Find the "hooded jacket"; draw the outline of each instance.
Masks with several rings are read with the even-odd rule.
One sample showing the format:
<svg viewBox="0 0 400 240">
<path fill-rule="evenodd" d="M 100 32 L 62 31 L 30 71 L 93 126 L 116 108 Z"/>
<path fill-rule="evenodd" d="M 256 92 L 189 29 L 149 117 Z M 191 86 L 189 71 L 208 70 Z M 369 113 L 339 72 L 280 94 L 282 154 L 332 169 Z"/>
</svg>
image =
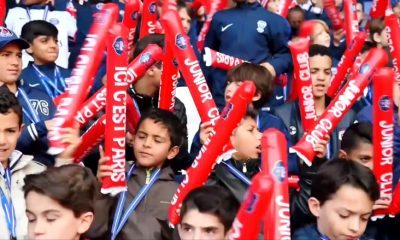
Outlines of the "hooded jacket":
<svg viewBox="0 0 400 240">
<path fill-rule="evenodd" d="M 8 199 L 11 197 L 11 200 L 15 211 L 16 219 L 16 229 L 17 239 L 27 239 L 28 225 L 28 220 L 25 213 L 25 201 L 23 189 L 24 183 L 24 179 L 26 175 L 31 174 L 39 173 L 45 170 L 47 168 L 45 166 L 39 163 L 34 161 L 32 156 L 24 155 L 19 151 L 15 150 L 11 155 L 9 164 L 11 169 L 11 193 L 6 186 L 5 179 L 3 175 L 4 170 L 2 166 L 0 166 L 0 187 L 2 191 L 6 194 Z M 9 239 L 10 235 L 7 225 L 5 214 L 2 208 L 0 208 L 0 239 Z"/>
</svg>

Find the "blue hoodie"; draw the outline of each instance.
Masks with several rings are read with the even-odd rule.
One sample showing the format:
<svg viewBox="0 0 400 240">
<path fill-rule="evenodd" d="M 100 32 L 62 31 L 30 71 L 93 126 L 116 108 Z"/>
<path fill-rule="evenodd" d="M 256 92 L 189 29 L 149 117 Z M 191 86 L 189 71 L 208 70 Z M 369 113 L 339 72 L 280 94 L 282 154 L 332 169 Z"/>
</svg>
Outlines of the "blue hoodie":
<svg viewBox="0 0 400 240">
<path fill-rule="evenodd" d="M 236 7 L 218 12 L 213 17 L 210 28 L 205 40 L 205 46 L 220 52 L 243 59 L 250 62 L 257 64 L 268 62 L 274 67 L 277 75 L 290 71 L 292 68 L 292 62 L 290 52 L 287 45 L 291 34 L 288 22 L 283 17 L 265 10 L 258 2 L 252 3 L 243 2 L 245 3 L 238 3 Z M 214 99 L 219 107 L 225 106 L 224 93 L 226 85 L 226 71 L 214 68 L 210 68 L 206 73 L 206 77 L 210 85 Z"/>
<path fill-rule="evenodd" d="M 51 98 L 53 94 L 55 97 L 61 94 L 60 93 L 64 92 L 66 86 L 65 79 L 69 78 L 72 70 L 65 69 L 55 65 L 57 64 L 35 65 L 35 68 L 33 62 L 29 62 L 28 66 L 22 71 L 21 75 L 23 80 L 22 79 L 19 85 L 25 89 L 34 88 L 38 90 L 48 94 Z M 46 82 L 47 79 L 52 82 L 48 84 L 50 93 L 48 93 L 42 81 Z M 60 92 L 54 92 L 52 87 L 51 89 L 51 83 L 55 85 Z M 44 76 L 40 76 L 42 73 Z"/>
<path fill-rule="evenodd" d="M 18 141 L 16 149 L 27 155 L 33 155 L 35 159 L 44 164 L 50 166 L 54 164 L 54 158 L 46 153 L 48 148 L 47 133 L 47 129 L 44 122 L 51 119 L 55 115 L 56 108 L 51 98 L 44 92 L 29 88 L 27 89 L 19 88 L 17 98 L 23 110 L 23 122 L 25 126 Z"/>
</svg>

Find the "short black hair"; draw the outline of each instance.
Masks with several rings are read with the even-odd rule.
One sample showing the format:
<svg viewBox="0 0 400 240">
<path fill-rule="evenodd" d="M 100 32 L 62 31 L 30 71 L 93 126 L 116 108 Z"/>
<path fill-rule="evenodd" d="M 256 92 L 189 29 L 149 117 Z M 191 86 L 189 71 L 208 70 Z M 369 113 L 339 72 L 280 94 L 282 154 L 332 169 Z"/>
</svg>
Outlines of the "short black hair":
<svg viewBox="0 0 400 240">
<path fill-rule="evenodd" d="M 372 124 L 368 122 L 359 122 L 349 126 L 344 133 L 341 142 L 340 149 L 341 149 L 348 153 L 355 149 L 359 146 L 360 143 L 367 143 L 372 144 Z"/>
<path fill-rule="evenodd" d="M 165 44 L 165 36 L 162 34 L 149 34 L 138 41 L 136 45 L 133 53 L 133 57 L 135 58 L 150 44 L 155 44 L 159 46 L 159 47 L 163 49 Z"/>
<path fill-rule="evenodd" d="M 230 229 L 235 218 L 240 205 L 234 196 L 227 190 L 219 186 L 215 185 L 216 186 L 203 186 L 190 191 L 183 201 L 180 213 L 181 219 L 182 220 L 185 214 L 189 211 L 193 209 L 197 210 L 201 213 L 210 214 L 216 216 L 224 226 L 225 233 Z"/>
<path fill-rule="evenodd" d="M 94 203 L 98 190 L 97 181 L 90 169 L 74 164 L 66 165 L 59 167 L 52 167 L 41 173 L 28 175 L 24 179 L 25 184 L 23 188 L 25 199 L 30 192 L 35 192 L 46 196 L 58 202 L 62 206 L 73 211 L 75 217 L 79 217 L 86 212 L 94 212 Z"/>
<path fill-rule="evenodd" d="M 18 115 L 19 126 L 21 126 L 23 121 L 22 116 L 22 108 L 17 98 L 8 88 L 4 83 L 0 88 L 0 113 L 3 114 L 7 114 L 13 112 Z"/>
<path fill-rule="evenodd" d="M 370 169 L 353 160 L 345 160 L 336 158 L 321 165 L 315 176 L 313 177 L 310 197 L 314 197 L 319 201 L 321 206 L 327 201 L 331 199 L 334 194 L 344 185 L 349 185 L 353 187 L 364 191 L 373 202 L 379 199 L 380 195 L 378 184 L 374 175 Z"/>
<path fill-rule="evenodd" d="M 316 44 L 311 44 L 309 50 L 309 57 L 312 57 L 317 55 L 324 56 L 328 56 L 332 61 L 332 57 L 328 47 L 322 45 Z"/>
<path fill-rule="evenodd" d="M 141 117 L 137 125 L 137 130 L 145 119 L 151 119 L 156 123 L 160 123 L 166 127 L 168 131 L 171 143 L 171 148 L 175 146 L 181 147 L 187 135 L 187 127 L 183 125 L 177 116 L 173 113 L 169 111 L 162 109 L 151 109 L 144 113 Z"/>
<path fill-rule="evenodd" d="M 21 32 L 21 38 L 28 42 L 28 43 L 32 44 L 35 38 L 39 36 L 48 36 L 52 37 L 57 38 L 58 34 L 58 31 L 56 27 L 52 24 L 46 21 L 42 20 L 32 20 L 34 21 L 30 21 L 23 26 Z"/>
<path fill-rule="evenodd" d="M 385 29 L 384 17 L 379 17 L 381 18 L 372 18 L 369 25 L 369 30 L 370 38 L 375 47 L 376 45 L 377 47 L 377 43 L 374 39 L 374 34 L 376 33 L 380 35 Z"/>
<path fill-rule="evenodd" d="M 260 109 L 266 104 L 273 93 L 273 78 L 270 72 L 264 67 L 260 65 L 251 63 L 243 62 L 245 63 L 240 64 L 236 66 L 227 73 L 227 82 L 242 82 L 246 80 L 250 80 L 255 84 L 257 93 L 262 94 L 259 100 L 253 102 L 253 105 L 256 110 Z"/>
</svg>

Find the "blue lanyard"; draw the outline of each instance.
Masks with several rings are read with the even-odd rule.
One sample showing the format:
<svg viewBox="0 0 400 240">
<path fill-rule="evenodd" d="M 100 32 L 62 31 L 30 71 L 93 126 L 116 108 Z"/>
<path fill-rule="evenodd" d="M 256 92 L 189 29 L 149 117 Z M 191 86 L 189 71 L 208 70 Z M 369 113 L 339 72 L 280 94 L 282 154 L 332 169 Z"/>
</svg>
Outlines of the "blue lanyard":
<svg viewBox="0 0 400 240">
<path fill-rule="evenodd" d="M 63 93 L 63 92 L 66 87 L 64 80 L 61 75 L 58 67 L 56 66 L 55 65 L 54 74 L 54 79 L 55 83 L 52 82 L 52 80 L 39 70 L 35 64 L 31 64 L 34 69 L 41 82 L 49 96 L 53 99 L 59 95 Z M 59 84 L 61 86 L 62 90 L 58 89 Z M 50 91 L 50 87 L 54 90 L 52 91 L 51 89 Z"/>
<path fill-rule="evenodd" d="M 119 197 L 117 207 L 112 226 L 112 234 L 111 239 L 114 240 L 122 229 L 129 217 L 137 207 L 141 201 L 147 194 L 155 182 L 159 177 L 161 172 L 161 168 L 157 168 L 152 174 L 149 183 L 143 186 L 135 197 L 129 205 L 124 214 L 123 210 L 126 199 L 126 191 L 122 192 Z M 130 178 L 135 169 L 135 163 L 130 168 L 127 174 L 126 180 Z"/>
<path fill-rule="evenodd" d="M 23 113 L 24 113 L 26 117 L 28 117 L 31 123 L 36 123 L 40 121 L 39 117 L 37 113 L 33 108 L 28 97 L 26 93 L 22 88 L 18 88 L 18 93 L 22 95 L 23 100 L 29 111 L 28 113 L 24 107 L 23 109 Z"/>
<path fill-rule="evenodd" d="M 243 173 L 236 169 L 236 168 L 226 161 L 224 161 L 220 162 L 226 166 L 228 170 L 228 171 L 241 181 L 248 186 L 249 186 L 251 182 L 248 177 L 246 177 Z"/>
<path fill-rule="evenodd" d="M 42 20 L 46 21 L 49 9 L 49 7 L 50 6 L 46 5 L 44 10 L 44 14 L 43 15 Z M 31 21 L 32 21 L 30 10 L 27 6 L 25 9 L 28 17 L 30 22 Z"/>
<path fill-rule="evenodd" d="M 14 207 L 13 207 L 11 199 L 11 172 L 8 166 L 5 170 L 4 179 L 5 179 L 6 187 L 10 194 L 10 199 L 8 200 L 6 196 L 6 195 L 0 187 L 0 191 L 2 207 L 6 218 L 7 225 L 10 235 L 11 239 L 14 239 L 16 236 L 16 219 Z"/>
<path fill-rule="evenodd" d="M 331 156 L 330 142 L 328 142 L 327 145 L 327 149 L 326 158 L 329 160 Z"/>
</svg>

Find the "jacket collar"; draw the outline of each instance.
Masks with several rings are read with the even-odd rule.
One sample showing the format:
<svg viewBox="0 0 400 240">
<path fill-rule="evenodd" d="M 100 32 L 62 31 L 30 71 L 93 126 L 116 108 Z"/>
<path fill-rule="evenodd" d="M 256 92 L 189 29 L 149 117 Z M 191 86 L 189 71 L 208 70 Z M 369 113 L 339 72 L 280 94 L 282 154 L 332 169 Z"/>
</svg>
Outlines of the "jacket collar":
<svg viewBox="0 0 400 240">
<path fill-rule="evenodd" d="M 13 172 L 22 168 L 28 164 L 32 159 L 30 158 L 23 158 L 23 153 L 17 150 L 14 150 L 11 155 L 9 159 L 9 166 L 11 170 L 11 172 Z M 4 166 L 0 164 L 0 174 L 4 176 L 5 172 Z"/>
<path fill-rule="evenodd" d="M 170 180 L 174 180 L 174 173 L 170 166 L 166 166 L 161 169 L 161 173 L 158 179 L 160 180 L 164 180 L 168 181 Z M 135 175 L 140 177 L 142 176 L 146 176 L 146 170 L 148 169 L 138 166 L 132 174 L 132 176 L 136 176 Z M 154 169 L 152 169 L 151 172 L 152 174 L 154 171 Z"/>
</svg>

